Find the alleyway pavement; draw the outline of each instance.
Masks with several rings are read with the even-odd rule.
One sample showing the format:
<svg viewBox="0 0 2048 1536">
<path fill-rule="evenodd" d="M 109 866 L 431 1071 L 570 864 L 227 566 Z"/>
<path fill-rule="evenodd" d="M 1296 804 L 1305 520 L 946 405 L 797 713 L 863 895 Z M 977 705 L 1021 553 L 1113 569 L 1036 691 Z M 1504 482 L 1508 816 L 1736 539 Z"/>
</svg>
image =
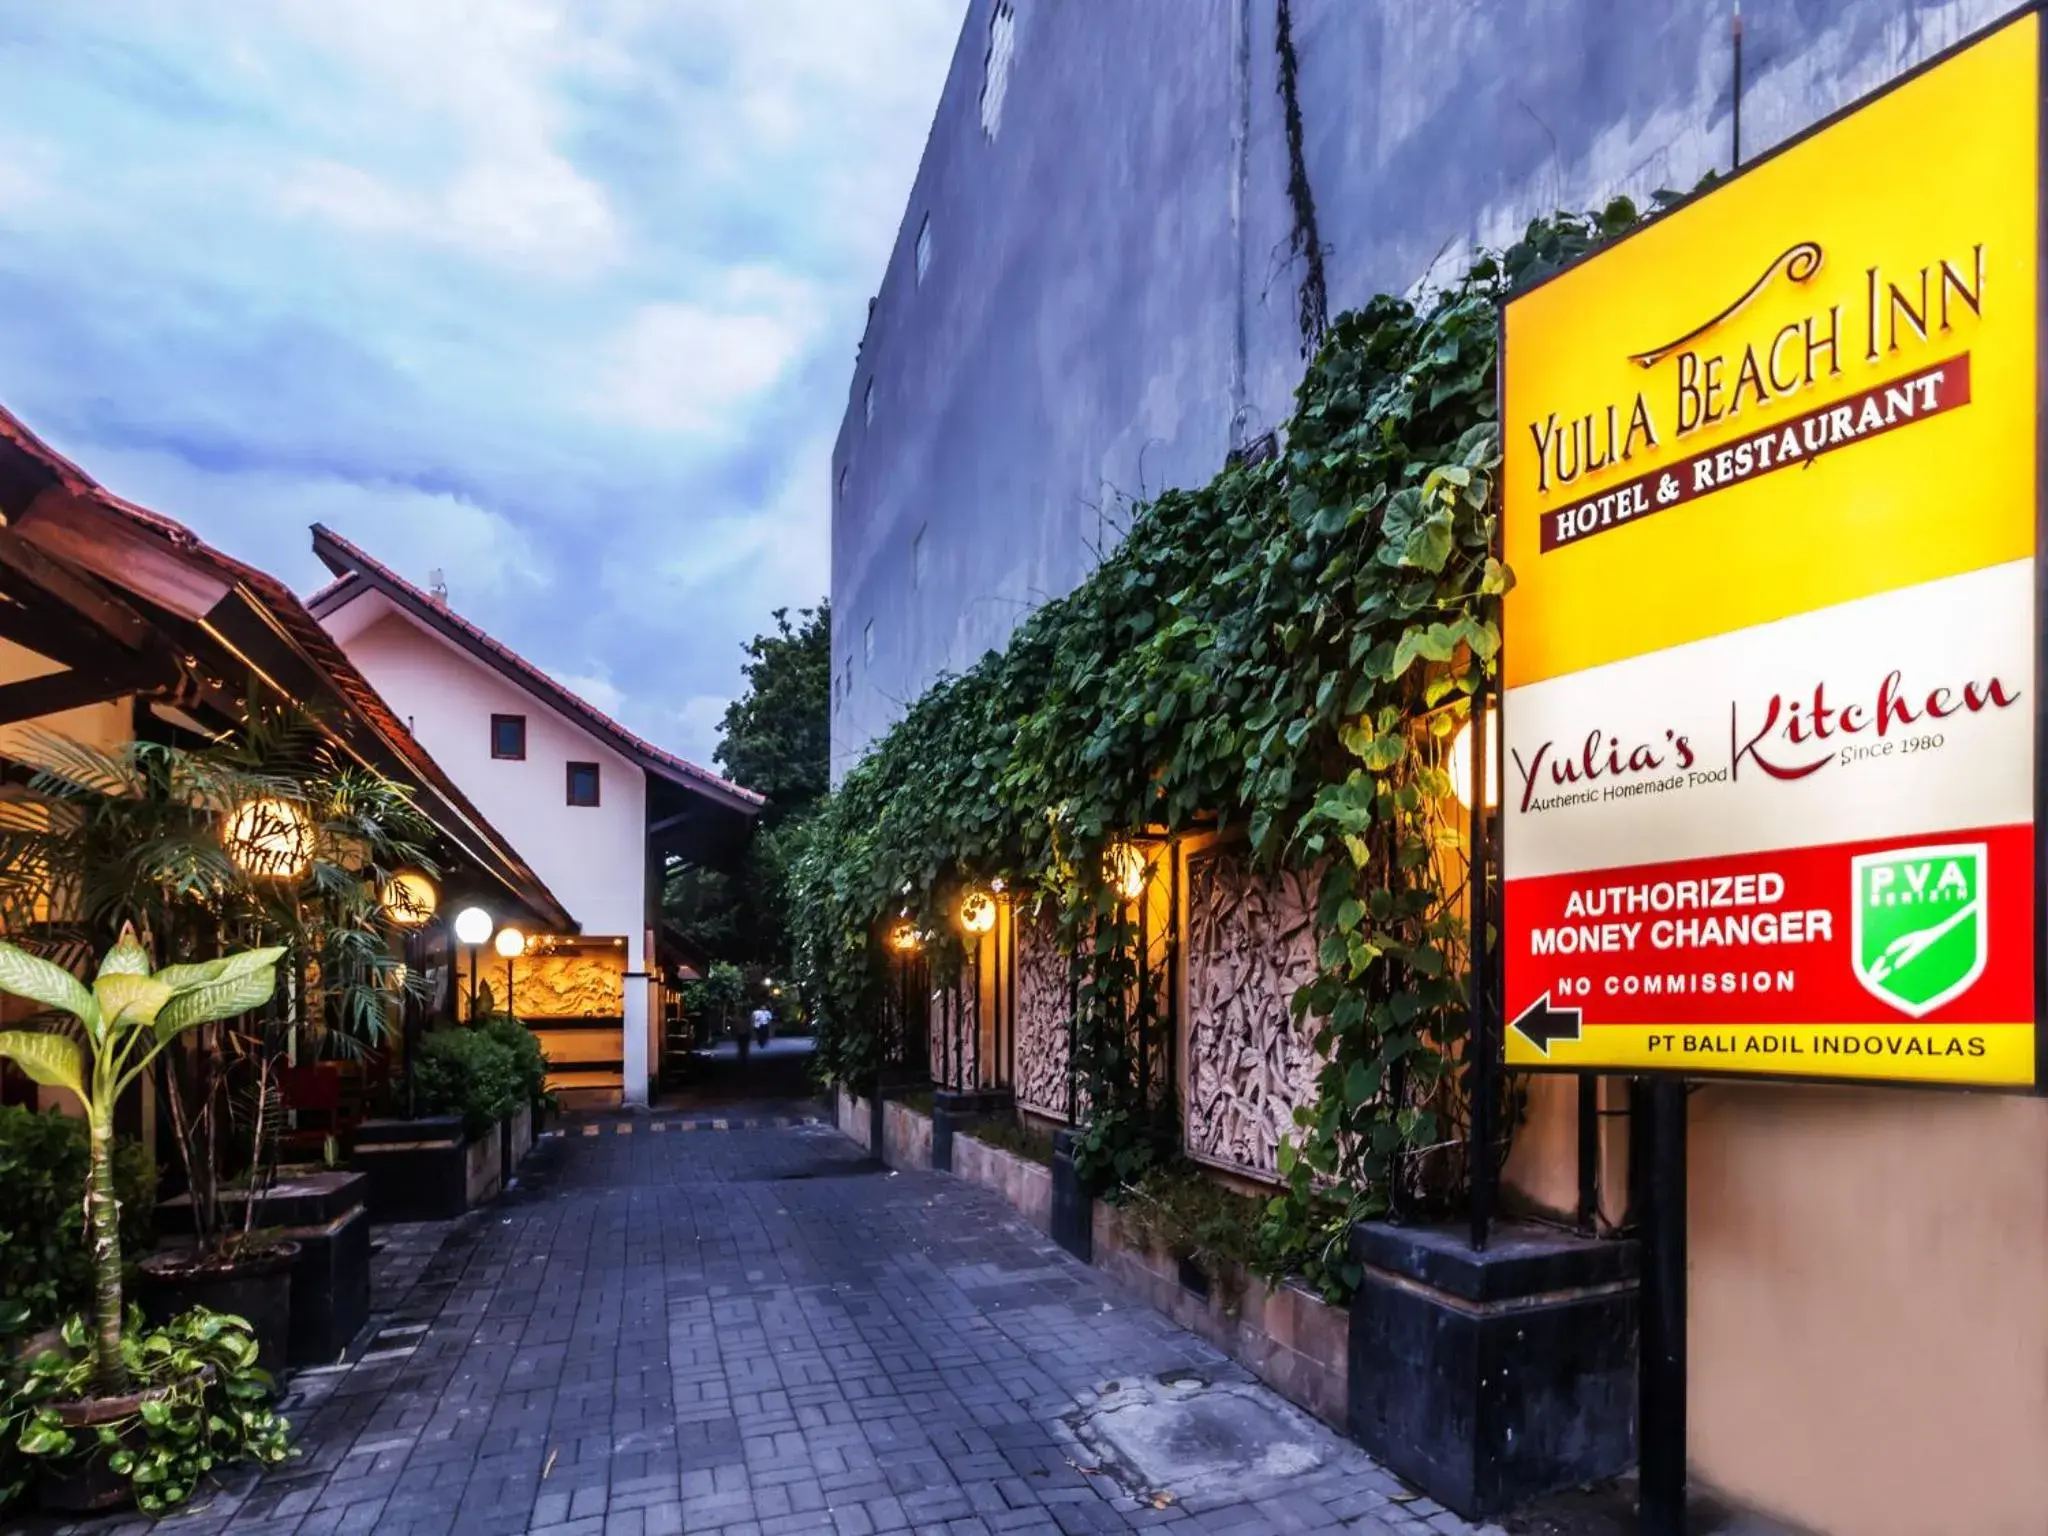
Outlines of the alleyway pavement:
<svg viewBox="0 0 2048 1536">
<path fill-rule="evenodd" d="M 572 1122 L 537 1154 L 520 1188 L 448 1228 L 396 1229 L 380 1260 L 377 1334 L 354 1364 L 297 1376 L 288 1407 L 301 1432 L 302 1458 L 156 1526 L 163 1533 L 426 1533 L 779 1536 L 788 1532 L 1082 1533 L 1157 1527 L 1199 1532 L 1465 1533 L 1472 1528 L 1393 1479 L 1347 1441 L 1289 1409 L 1211 1347 L 1126 1298 L 978 1188 L 939 1174 L 880 1170 L 804 1104 Z M 1190 1418 L 1166 1417 L 1161 1453 L 1187 1473 L 1183 1487 L 1148 1477 L 1072 1427 L 1083 1407 L 1171 1405 L 1180 1396 L 1209 1406 Z M 1204 1471 L 1244 1422 L 1284 1427 L 1248 1470 Z M 133 1518 L 72 1529 L 121 1533 L 150 1529 Z"/>
</svg>

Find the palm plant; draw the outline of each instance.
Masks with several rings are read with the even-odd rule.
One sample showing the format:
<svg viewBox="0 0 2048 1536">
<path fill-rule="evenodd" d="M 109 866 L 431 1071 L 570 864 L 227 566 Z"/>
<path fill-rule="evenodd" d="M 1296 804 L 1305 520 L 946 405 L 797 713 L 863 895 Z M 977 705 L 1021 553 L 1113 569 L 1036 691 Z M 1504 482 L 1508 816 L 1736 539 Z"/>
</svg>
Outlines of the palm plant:
<svg viewBox="0 0 2048 1536">
<path fill-rule="evenodd" d="M 199 964 L 174 964 L 154 971 L 132 928 L 124 926 L 118 943 L 105 955 L 90 990 L 64 968 L 0 941 L 0 990 L 34 1001 L 70 1020 L 44 1030 L 0 1031 L 0 1055 L 12 1060 L 38 1084 L 71 1091 L 84 1106 L 91 1142 L 86 1201 L 94 1274 L 96 1384 L 103 1396 L 121 1396 L 129 1386 L 122 1348 L 123 1310 L 119 1207 L 113 1179 L 114 1110 L 119 1097 L 175 1040 L 191 1029 L 259 1007 L 271 997 L 284 946 L 262 947 Z"/>
<path fill-rule="evenodd" d="M 132 741 L 109 751 L 49 736 L 36 741 L 32 753 L 42 765 L 22 788 L 0 800 L 0 928 L 69 971 L 81 971 L 119 923 L 133 922 L 148 947 L 170 963 L 197 963 L 237 946 L 281 946 L 288 954 L 278 1006 L 238 1027 L 212 1021 L 186 1035 L 161 1075 L 203 1250 L 233 1245 L 220 1220 L 224 1129 L 233 1132 L 253 1189 L 243 1211 L 242 1236 L 251 1228 L 279 1122 L 278 1068 L 288 1054 L 356 1055 L 379 1042 L 403 986 L 422 986 L 399 965 L 380 893 L 401 867 L 434 868 L 427 852 L 433 829 L 399 785 L 337 759 L 309 718 L 293 707 L 258 702 L 240 730 L 199 747 Z M 246 843 L 266 841 L 288 830 L 296 855 L 283 864 L 248 857 Z"/>
</svg>

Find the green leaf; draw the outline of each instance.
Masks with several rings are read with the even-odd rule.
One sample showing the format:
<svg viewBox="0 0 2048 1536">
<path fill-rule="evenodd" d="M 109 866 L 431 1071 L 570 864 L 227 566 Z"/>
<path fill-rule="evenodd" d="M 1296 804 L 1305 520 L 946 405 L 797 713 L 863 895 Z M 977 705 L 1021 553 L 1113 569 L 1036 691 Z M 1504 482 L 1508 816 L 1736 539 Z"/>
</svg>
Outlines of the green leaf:
<svg viewBox="0 0 2048 1536">
<path fill-rule="evenodd" d="M 147 974 L 125 971 L 103 972 L 92 985 L 103 1027 L 110 1029 L 120 1026 L 145 1026 L 154 1022 L 160 1011 L 173 995 L 171 988 Z"/>
<path fill-rule="evenodd" d="M 275 952 L 267 950 L 251 950 L 199 963 L 177 964 L 164 967 L 154 973 L 156 978 L 177 991 L 183 991 L 259 969 L 262 965 L 274 963 Z"/>
<path fill-rule="evenodd" d="M 41 1032 L 0 1031 L 0 1056 L 12 1060 L 33 1081 L 42 1086 L 67 1089 L 85 1100 L 82 1055 L 76 1042 L 65 1036 Z"/>
<path fill-rule="evenodd" d="M 137 940 L 132 924 L 124 924 L 115 945 L 104 956 L 97 973 L 99 977 L 118 975 L 148 976 L 150 970 L 148 953 Z"/>
<path fill-rule="evenodd" d="M 98 1011 L 92 995 L 78 979 L 66 970 L 4 942 L 0 942 L 0 990 L 71 1014 L 91 1028 L 98 1022 Z"/>
<path fill-rule="evenodd" d="M 71 1448 L 71 1437 L 61 1429 L 53 1429 L 36 1422 L 21 1435 L 16 1448 L 25 1455 L 38 1456 L 61 1454 Z"/>
<path fill-rule="evenodd" d="M 176 993 L 162 1008 L 155 1021 L 158 1037 L 166 1042 L 186 1028 L 239 1015 L 268 1002 L 276 987 L 275 959 L 283 954 L 282 948 L 256 952 L 269 956 L 271 964 Z"/>
<path fill-rule="evenodd" d="M 1433 514 L 1410 534 L 1402 547 L 1400 561 L 1402 565 L 1434 572 L 1441 571 L 1451 555 L 1454 543 L 1452 519 L 1449 513 L 1441 511 Z"/>
</svg>

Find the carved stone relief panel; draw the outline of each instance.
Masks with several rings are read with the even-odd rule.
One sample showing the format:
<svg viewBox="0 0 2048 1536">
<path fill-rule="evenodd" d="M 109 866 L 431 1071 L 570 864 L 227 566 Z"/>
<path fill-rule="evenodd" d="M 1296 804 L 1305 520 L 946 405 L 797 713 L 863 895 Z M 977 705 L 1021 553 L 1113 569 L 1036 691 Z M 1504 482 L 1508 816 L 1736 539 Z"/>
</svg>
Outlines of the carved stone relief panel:
<svg viewBox="0 0 2048 1536">
<path fill-rule="evenodd" d="M 935 986 L 930 993 L 928 1059 L 930 1080 L 938 1086 L 964 1090 L 978 1086 L 976 1078 L 980 1030 L 978 1000 L 972 960 L 963 966 L 955 982 Z"/>
<path fill-rule="evenodd" d="M 1279 1142 L 1296 1131 L 1292 1112 L 1315 1100 L 1315 1080 L 1322 1064 L 1313 1047 L 1315 1020 L 1295 1021 L 1289 1006 L 1293 993 L 1315 974 L 1315 877 L 1290 871 L 1270 876 L 1254 874 L 1242 849 L 1222 844 L 1190 855 L 1187 866 L 1186 989 L 1186 1140 L 1190 1157 L 1267 1179 L 1276 1176 Z"/>
<path fill-rule="evenodd" d="M 1069 1111 L 1068 1052 L 1069 990 L 1068 958 L 1059 951 L 1054 918 L 1019 910 L 1016 916 L 1015 1091 L 1019 1106 L 1056 1118 L 1066 1119 Z"/>
<path fill-rule="evenodd" d="M 512 962 L 512 999 L 514 1010 L 522 1019 L 615 1017 L 624 1015 L 624 947 L 570 947 L 565 945 L 550 952 L 529 954 Z M 502 984 L 504 974 L 500 960 L 495 979 L 491 960 L 484 960 L 481 974 Z"/>
</svg>

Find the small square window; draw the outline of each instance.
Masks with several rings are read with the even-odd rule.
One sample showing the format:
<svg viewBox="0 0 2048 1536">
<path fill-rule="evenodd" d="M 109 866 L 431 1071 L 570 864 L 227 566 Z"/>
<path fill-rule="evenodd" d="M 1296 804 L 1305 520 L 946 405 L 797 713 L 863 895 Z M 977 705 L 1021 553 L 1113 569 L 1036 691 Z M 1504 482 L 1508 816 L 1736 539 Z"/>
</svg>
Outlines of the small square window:
<svg viewBox="0 0 2048 1536">
<path fill-rule="evenodd" d="M 915 271 L 917 283 L 921 284 L 929 269 L 932 253 L 931 219 L 928 213 L 921 223 L 915 245 Z"/>
<path fill-rule="evenodd" d="M 869 380 L 865 387 L 863 401 L 864 421 L 866 425 L 871 425 L 874 419 L 875 409 L 875 397 L 873 380 Z"/>
<path fill-rule="evenodd" d="M 567 764 L 567 805 L 594 808 L 600 804 L 599 781 L 599 764 L 571 762 Z"/>
<path fill-rule="evenodd" d="M 875 633 L 873 620 L 868 620 L 864 626 L 863 633 L 863 658 L 865 663 L 872 664 L 875 653 Z"/>
<path fill-rule="evenodd" d="M 837 478 L 837 492 L 839 500 L 843 503 L 847 490 L 849 471 L 849 467 L 842 467 L 839 471 Z"/>
<path fill-rule="evenodd" d="M 526 756 L 526 721 L 523 715 L 493 714 L 491 722 L 491 754 L 494 759 L 523 760 Z"/>
<path fill-rule="evenodd" d="M 927 528 L 921 527 L 913 539 L 911 555 L 911 574 L 914 589 L 922 587 L 928 574 L 927 543 Z"/>
</svg>

